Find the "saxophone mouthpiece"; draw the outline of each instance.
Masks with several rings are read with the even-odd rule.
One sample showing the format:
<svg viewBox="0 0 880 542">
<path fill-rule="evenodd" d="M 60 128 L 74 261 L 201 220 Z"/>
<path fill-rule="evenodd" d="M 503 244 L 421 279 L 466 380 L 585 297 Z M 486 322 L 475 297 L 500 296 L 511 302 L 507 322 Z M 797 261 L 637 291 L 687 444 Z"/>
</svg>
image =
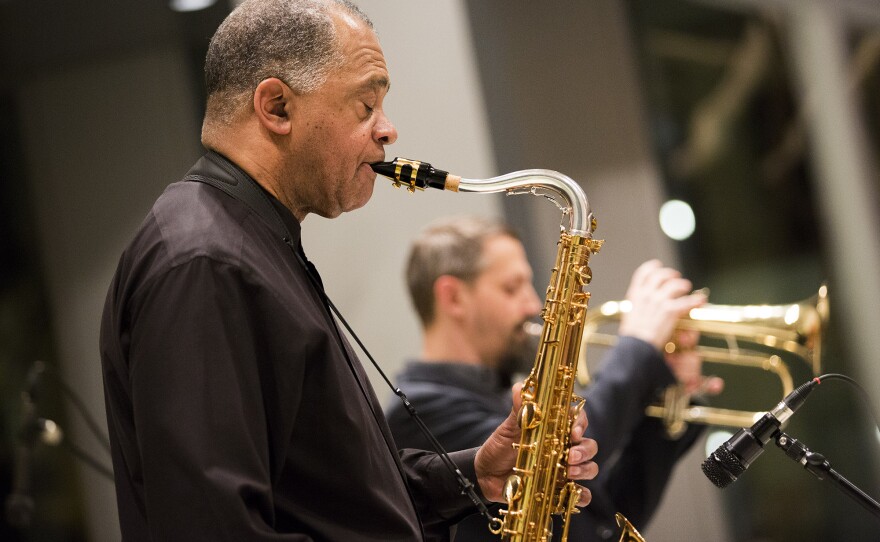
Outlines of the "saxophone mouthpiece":
<svg viewBox="0 0 880 542">
<path fill-rule="evenodd" d="M 396 187 L 404 186 L 411 192 L 417 190 L 424 190 L 428 187 L 443 190 L 458 191 L 461 176 L 452 175 L 445 171 L 437 169 L 427 163 L 403 158 L 396 158 L 392 161 L 374 163 L 370 166 L 375 172 L 391 179 Z"/>
</svg>

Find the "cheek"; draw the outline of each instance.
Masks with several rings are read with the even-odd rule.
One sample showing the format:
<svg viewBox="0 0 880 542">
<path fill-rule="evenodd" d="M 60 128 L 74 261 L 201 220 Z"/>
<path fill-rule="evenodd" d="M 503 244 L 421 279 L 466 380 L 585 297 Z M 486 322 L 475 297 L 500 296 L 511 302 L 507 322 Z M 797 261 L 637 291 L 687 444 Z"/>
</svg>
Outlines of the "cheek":
<svg viewBox="0 0 880 542">
<path fill-rule="evenodd" d="M 515 309 L 506 297 L 497 295 L 495 296 L 487 296 L 483 298 L 478 306 L 479 316 L 484 325 L 487 330 L 492 331 L 496 334 L 501 334 L 506 333 L 509 327 L 509 322 L 513 320 L 515 313 Z"/>
<path fill-rule="evenodd" d="M 364 122 L 338 122 L 332 129 L 332 135 L 330 136 L 337 147 L 337 152 L 358 153 L 362 152 L 372 139 L 371 135 L 372 131 L 369 124 Z"/>
<path fill-rule="evenodd" d="M 334 154 L 338 157 L 342 154 L 348 152 L 352 146 L 352 141 L 355 139 L 352 133 L 351 125 L 342 121 L 339 115 L 328 114 L 327 118 L 323 119 L 312 126 L 309 135 L 315 146 L 319 146 L 326 150 L 326 154 Z"/>
</svg>

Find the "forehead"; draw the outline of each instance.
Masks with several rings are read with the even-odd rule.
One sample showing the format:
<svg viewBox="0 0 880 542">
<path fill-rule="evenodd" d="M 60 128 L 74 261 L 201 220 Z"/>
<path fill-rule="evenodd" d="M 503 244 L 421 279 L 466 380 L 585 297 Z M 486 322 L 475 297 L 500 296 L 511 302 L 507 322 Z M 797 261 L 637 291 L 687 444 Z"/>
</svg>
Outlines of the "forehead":
<svg viewBox="0 0 880 542">
<path fill-rule="evenodd" d="M 482 252 L 482 270 L 481 275 L 503 272 L 519 272 L 530 273 L 531 269 L 526 258 L 525 251 L 521 243 L 516 239 L 507 235 L 499 234 L 485 240 Z"/>
<path fill-rule="evenodd" d="M 344 63 L 339 70 L 339 74 L 349 77 L 354 77 L 359 84 L 374 87 L 378 90 L 387 90 L 390 86 L 390 80 L 384 55 L 375 32 L 361 20 L 342 10 L 334 10 L 333 17 L 336 27 L 339 48 L 344 59 Z"/>
</svg>

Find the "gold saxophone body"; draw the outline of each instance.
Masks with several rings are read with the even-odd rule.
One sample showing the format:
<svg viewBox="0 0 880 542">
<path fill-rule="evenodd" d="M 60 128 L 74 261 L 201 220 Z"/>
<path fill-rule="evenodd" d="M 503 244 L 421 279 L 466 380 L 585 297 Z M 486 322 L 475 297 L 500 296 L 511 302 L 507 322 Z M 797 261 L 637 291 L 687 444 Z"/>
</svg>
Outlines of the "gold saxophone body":
<svg viewBox="0 0 880 542">
<path fill-rule="evenodd" d="M 517 450 L 516 467 L 503 488 L 507 506 L 490 526 L 490 530 L 506 541 L 525 542 L 550 541 L 553 537 L 551 515 L 562 515 L 561 541 L 567 540 L 570 516 L 576 512 L 582 488 L 567 478 L 567 471 L 572 425 L 585 401 L 573 393 L 586 313 L 590 294 L 584 289 L 591 279 L 590 257 L 601 249 L 602 241 L 592 239 L 596 223 L 582 188 L 569 177 L 550 170 L 525 170 L 483 180 L 465 179 L 434 168 L 426 163 L 396 158 L 393 162 L 374 163 L 372 169 L 411 191 L 433 188 L 464 192 L 526 194 L 541 196 L 553 201 L 562 212 L 563 220 L 556 259 L 542 312 L 544 322 L 535 362 L 522 387 L 519 415 L 522 432 L 520 443 L 514 445 Z M 634 528 L 625 529 L 621 540 L 641 540 Z"/>
<path fill-rule="evenodd" d="M 573 422 L 585 401 L 573 393 L 580 344 L 589 295 L 583 288 L 592 280 L 588 258 L 600 248 L 601 243 L 592 239 L 588 233 L 562 231 L 557 254 L 542 314 L 544 323 L 534 366 L 524 382 L 521 393 L 522 403 L 519 413 L 522 434 L 518 449 L 517 464 L 503 491 L 509 507 L 502 511 L 502 524 L 497 530 L 504 541 L 550 541 L 552 536 L 551 514 L 563 515 L 561 540 L 567 540 L 570 515 L 578 512 L 576 507 L 581 491 L 580 487 L 567 477 L 569 442 Z"/>
</svg>

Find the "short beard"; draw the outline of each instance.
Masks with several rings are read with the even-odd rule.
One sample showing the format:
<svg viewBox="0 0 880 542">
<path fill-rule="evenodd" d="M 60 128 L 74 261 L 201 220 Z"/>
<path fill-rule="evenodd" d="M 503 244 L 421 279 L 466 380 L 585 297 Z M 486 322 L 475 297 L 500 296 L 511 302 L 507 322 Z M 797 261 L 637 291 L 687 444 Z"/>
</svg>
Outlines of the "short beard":
<svg viewBox="0 0 880 542">
<path fill-rule="evenodd" d="M 506 385 L 510 385 L 513 381 L 522 380 L 531 370 L 534 364 L 538 346 L 540 341 L 539 337 L 523 333 L 518 333 L 513 335 L 505 351 L 500 357 L 496 367 L 503 381 Z"/>
</svg>

